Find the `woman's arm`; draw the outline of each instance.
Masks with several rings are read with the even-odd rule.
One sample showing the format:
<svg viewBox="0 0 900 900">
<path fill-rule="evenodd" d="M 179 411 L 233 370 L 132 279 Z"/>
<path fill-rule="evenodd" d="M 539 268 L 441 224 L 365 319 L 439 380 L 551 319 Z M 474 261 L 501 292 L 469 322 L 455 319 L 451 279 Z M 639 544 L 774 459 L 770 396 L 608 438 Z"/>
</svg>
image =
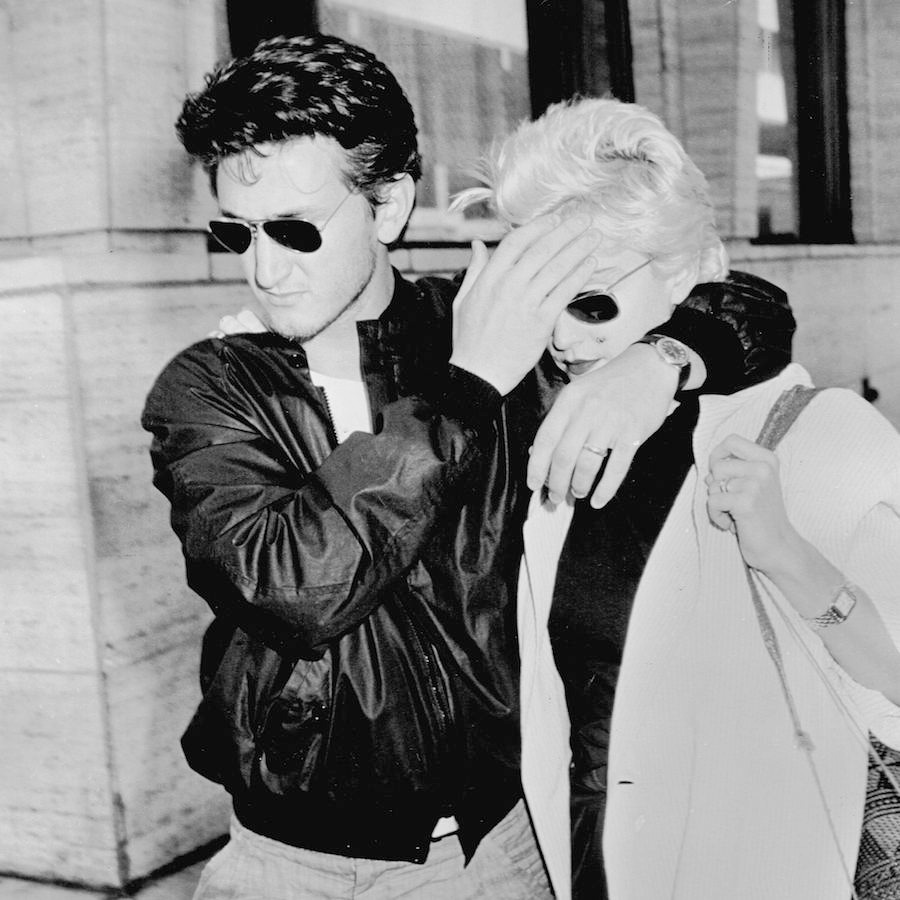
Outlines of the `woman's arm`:
<svg viewBox="0 0 900 900">
<path fill-rule="evenodd" d="M 777 455 L 738 435 L 730 435 L 712 451 L 707 482 L 709 493 L 708 507 L 713 523 L 736 534 L 742 554 L 748 565 L 765 575 L 820 638 L 837 663 L 858 683 L 880 693 L 900 707 L 900 651 L 882 615 L 869 593 L 795 528 L 786 510 Z M 861 582 L 880 557 L 900 553 L 900 518 L 887 502 L 872 506 L 845 538 L 847 566 Z M 821 518 L 835 517 L 842 501 L 842 485 L 825 477 L 815 499 Z M 891 475 L 881 475 L 889 499 Z M 858 460 L 839 458 L 840 465 L 853 466 Z M 841 452 L 823 442 L 821 452 Z"/>
<path fill-rule="evenodd" d="M 591 495 L 592 506 L 600 508 L 614 496 L 627 473 L 636 450 L 661 426 L 679 392 L 679 370 L 667 363 L 653 347 L 638 342 L 598 370 L 580 377 L 560 390 L 535 438 L 528 469 L 528 486 L 533 490 L 546 483 L 551 497 L 562 499 L 570 488 L 575 497 Z M 675 339 L 688 350 L 692 367 L 684 391 L 729 394 L 775 376 L 790 362 L 795 321 L 785 291 L 759 277 L 732 271 L 725 281 L 699 284 L 673 312 L 671 319 L 652 331 Z M 609 448 L 608 456 L 582 452 L 585 445 Z M 603 465 L 603 476 L 594 484 Z"/>
</svg>

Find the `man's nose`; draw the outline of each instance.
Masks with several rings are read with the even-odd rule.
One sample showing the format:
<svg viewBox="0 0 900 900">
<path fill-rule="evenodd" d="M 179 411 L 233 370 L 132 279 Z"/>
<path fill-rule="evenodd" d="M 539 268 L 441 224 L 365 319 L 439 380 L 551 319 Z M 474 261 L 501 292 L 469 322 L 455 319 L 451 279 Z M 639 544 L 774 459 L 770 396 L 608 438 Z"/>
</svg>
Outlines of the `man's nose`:
<svg viewBox="0 0 900 900">
<path fill-rule="evenodd" d="M 251 251 L 254 255 L 254 279 L 257 287 L 262 290 L 271 290 L 283 279 L 290 269 L 291 263 L 289 256 L 290 251 L 280 245 L 265 233 L 261 227 L 257 227 Z"/>
</svg>

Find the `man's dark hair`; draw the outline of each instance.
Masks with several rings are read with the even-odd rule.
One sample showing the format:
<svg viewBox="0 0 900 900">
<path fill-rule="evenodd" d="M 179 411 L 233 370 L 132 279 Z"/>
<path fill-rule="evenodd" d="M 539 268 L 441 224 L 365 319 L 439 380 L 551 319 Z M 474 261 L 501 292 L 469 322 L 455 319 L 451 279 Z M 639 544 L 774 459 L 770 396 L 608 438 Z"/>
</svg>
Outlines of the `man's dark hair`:
<svg viewBox="0 0 900 900">
<path fill-rule="evenodd" d="M 374 204 L 379 202 L 379 188 L 407 172 L 416 181 L 421 175 L 414 114 L 407 98 L 389 69 L 367 50 L 331 35 L 309 35 L 262 40 L 249 55 L 228 61 L 207 76 L 204 90 L 187 96 L 175 128 L 185 149 L 205 165 L 215 191 L 216 169 L 223 158 L 250 150 L 259 144 L 319 135 L 334 138 L 348 154 L 348 167 L 344 174 L 350 183 Z"/>
</svg>

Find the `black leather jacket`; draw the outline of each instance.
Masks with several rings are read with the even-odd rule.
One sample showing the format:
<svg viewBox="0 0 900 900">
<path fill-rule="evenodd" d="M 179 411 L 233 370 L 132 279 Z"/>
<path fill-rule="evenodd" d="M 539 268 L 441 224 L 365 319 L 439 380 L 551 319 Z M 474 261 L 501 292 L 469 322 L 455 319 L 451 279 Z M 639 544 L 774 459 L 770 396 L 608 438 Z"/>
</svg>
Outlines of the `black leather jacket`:
<svg viewBox="0 0 900 900">
<path fill-rule="evenodd" d="M 172 525 L 182 543 L 189 584 L 217 614 L 205 637 L 201 670 L 203 699 L 181 742 L 191 767 L 230 790 L 238 819 L 255 832 L 298 846 L 350 856 L 423 861 L 438 817 L 453 814 L 467 856 L 520 797 L 514 600 L 526 495 L 523 485 L 526 450 L 540 415 L 536 379 L 530 378 L 506 401 L 477 377 L 449 365 L 452 283 L 435 278 L 411 284 L 398 277 L 393 301 L 379 320 L 358 323 L 363 368 L 376 434 L 354 434 L 337 447 L 323 393 L 310 382 L 302 347 L 273 334 L 248 334 L 203 341 L 180 353 L 164 370 L 149 394 L 142 424 L 153 433 L 154 483 L 172 503 Z M 714 357 L 723 340 L 744 363 L 751 356 L 741 333 L 749 334 L 755 359 L 732 389 L 777 372 L 788 359 L 793 322 L 783 294 L 756 279 L 715 286 L 662 329 Z M 766 313 L 760 334 L 753 333 L 743 294 L 755 290 Z M 709 323 L 710 297 L 740 324 Z"/>
</svg>

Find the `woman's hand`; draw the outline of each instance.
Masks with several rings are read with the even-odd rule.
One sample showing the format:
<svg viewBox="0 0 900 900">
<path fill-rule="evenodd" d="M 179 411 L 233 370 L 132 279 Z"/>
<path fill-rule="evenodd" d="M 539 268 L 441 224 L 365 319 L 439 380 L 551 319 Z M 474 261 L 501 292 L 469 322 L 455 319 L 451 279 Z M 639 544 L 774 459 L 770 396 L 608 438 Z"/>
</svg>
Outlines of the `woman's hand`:
<svg viewBox="0 0 900 900">
<path fill-rule="evenodd" d="M 226 315 L 219 320 L 218 328 L 209 333 L 208 337 L 215 338 L 222 338 L 226 336 L 241 333 L 260 333 L 268 330 L 255 313 L 248 309 L 244 309 L 235 315 Z"/>
<path fill-rule="evenodd" d="M 747 564 L 774 578 L 787 566 L 793 567 L 791 560 L 802 540 L 788 519 L 782 492 L 778 459 L 774 453 L 745 438 L 732 433 L 713 449 L 710 456 L 709 474 L 706 478 L 709 493 L 707 506 L 711 520 L 716 526 L 736 533 L 742 554 Z"/>
<path fill-rule="evenodd" d="M 710 473 L 706 480 L 709 490 L 708 507 L 711 519 L 718 526 L 736 532 L 743 557 L 749 566 L 764 573 L 802 617 L 809 621 L 823 614 L 841 586 L 846 583 L 846 576 L 793 528 L 787 516 L 782 494 L 778 461 L 775 454 L 742 437 L 730 435 L 715 448 L 710 455 Z M 833 657 L 858 683 L 882 694 L 900 707 L 900 654 L 873 602 L 863 590 L 854 585 L 855 606 L 845 621 L 815 631 Z"/>
</svg>

